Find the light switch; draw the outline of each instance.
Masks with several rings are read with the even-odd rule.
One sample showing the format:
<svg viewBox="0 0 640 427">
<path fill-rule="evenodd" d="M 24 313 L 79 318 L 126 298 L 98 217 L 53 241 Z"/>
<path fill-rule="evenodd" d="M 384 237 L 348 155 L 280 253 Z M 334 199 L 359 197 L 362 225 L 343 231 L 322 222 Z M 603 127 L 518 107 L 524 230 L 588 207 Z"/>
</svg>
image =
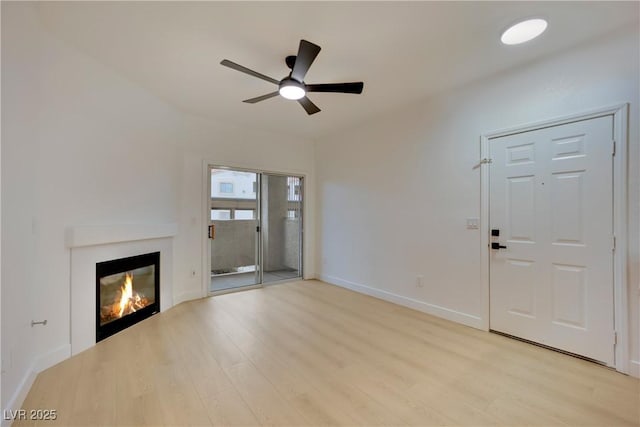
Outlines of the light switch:
<svg viewBox="0 0 640 427">
<path fill-rule="evenodd" d="M 466 223 L 467 230 L 468 229 L 478 229 L 479 227 L 479 218 L 475 217 L 470 217 L 472 218 L 467 218 Z"/>
</svg>

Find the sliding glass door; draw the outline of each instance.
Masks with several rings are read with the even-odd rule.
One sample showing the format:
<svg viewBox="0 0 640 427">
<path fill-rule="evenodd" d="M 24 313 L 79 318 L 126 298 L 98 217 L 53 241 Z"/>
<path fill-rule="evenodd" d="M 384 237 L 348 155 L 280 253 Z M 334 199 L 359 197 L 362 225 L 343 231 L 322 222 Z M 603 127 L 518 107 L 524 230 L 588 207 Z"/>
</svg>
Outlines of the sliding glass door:
<svg viewBox="0 0 640 427">
<path fill-rule="evenodd" d="M 302 246 L 302 178 L 291 176 L 271 174 L 262 174 L 262 199 L 261 210 L 263 267 L 262 276 L 262 283 L 266 283 L 302 277 Z"/>
<path fill-rule="evenodd" d="M 209 230 L 211 279 L 209 289 L 211 293 L 223 292 L 302 277 L 302 247 L 303 177 L 233 169 L 221 167 L 210 167 L 210 219 Z"/>
</svg>

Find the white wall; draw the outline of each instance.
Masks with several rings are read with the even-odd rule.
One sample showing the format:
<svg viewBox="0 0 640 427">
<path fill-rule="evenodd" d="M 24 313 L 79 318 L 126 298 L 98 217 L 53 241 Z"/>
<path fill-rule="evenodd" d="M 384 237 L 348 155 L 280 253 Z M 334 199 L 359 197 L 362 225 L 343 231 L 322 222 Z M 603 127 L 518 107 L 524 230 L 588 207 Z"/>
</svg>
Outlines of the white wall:
<svg viewBox="0 0 640 427">
<path fill-rule="evenodd" d="M 35 257 L 35 241 L 32 218 L 36 210 L 35 193 L 35 169 L 31 164 L 37 156 L 34 142 L 37 137 L 37 131 L 33 125 L 35 120 L 33 106 L 37 104 L 39 96 L 39 85 L 35 84 L 27 91 L 18 83 L 22 80 L 35 82 L 38 77 L 40 42 L 37 34 L 22 34 L 21 46 L 12 44 L 9 32 L 17 30 L 20 24 L 16 21 L 26 17 L 20 16 L 9 19 L 2 3 L 2 158 L 1 177 L 2 213 L 2 302 L 1 320 L 2 356 L 1 392 L 2 398 L 2 409 L 18 388 L 19 384 L 27 379 L 25 375 L 34 361 L 35 347 L 34 331 L 29 323 L 32 318 L 31 302 L 33 297 L 32 285 L 35 281 L 35 272 L 29 264 Z M 20 187 L 8 185 L 10 180 L 21 183 Z M 21 160 L 32 159 L 27 162 Z"/>
<path fill-rule="evenodd" d="M 476 168 L 480 153 L 480 135 L 487 132 L 630 101 L 629 200 L 629 289 L 632 360 L 639 361 L 638 285 L 639 281 L 639 157 L 638 124 L 639 36 L 636 28 L 623 30 L 602 40 L 446 93 L 362 125 L 348 132 L 321 140 L 316 145 L 318 268 L 323 279 L 411 306 L 477 327 L 482 324 L 480 259 L 481 251 L 479 230 L 466 229 L 466 217 L 480 217 L 480 169 Z M 424 288 L 416 287 L 416 275 L 424 275 Z"/>
<path fill-rule="evenodd" d="M 2 2 L 2 364 L 2 408 L 19 404 L 35 372 L 68 356 L 70 335 L 70 250 L 65 247 L 64 232 L 67 226 L 131 223 L 178 223 L 178 234 L 174 240 L 174 302 L 203 296 L 202 245 L 206 220 L 204 204 L 206 176 L 202 173 L 206 162 L 306 174 L 313 186 L 313 146 L 307 141 L 278 134 L 247 130 L 184 115 L 101 64 L 69 47 L 43 30 L 31 4 Z M 312 232 L 306 246 L 308 258 L 306 276 L 313 276 Z M 48 319 L 46 327 L 30 327 L 31 319 Z M 309 208 L 313 209 L 313 194 L 308 195 Z"/>
<path fill-rule="evenodd" d="M 0 337 L 2 336 L 2 267 L 1 243 L 0 245 Z M 4 353 L 2 351 L 2 340 L 0 339 L 0 384 L 1 382 L 2 371 L 4 373 L 4 363 L 2 357 Z M 0 135 L 0 188 L 2 188 L 2 182 L 1 178 L 2 174 L 2 154 L 2 135 Z M 1 191 L 0 194 L 0 243 L 2 239 L 2 216 L 1 212 L 2 202 Z M 2 115 L 2 109 L 0 103 L 0 130 L 1 128 L 2 119 L 4 119 L 4 115 Z M 3 396 L 1 384 L 0 386 L 0 408 L 3 401 L 2 396 Z M 2 77 L 1 59 L 0 60 L 0 81 Z M 0 22 L 2 13 L 0 8 Z M 0 90 L 0 96 L 1 94 L 1 88 Z"/>
</svg>

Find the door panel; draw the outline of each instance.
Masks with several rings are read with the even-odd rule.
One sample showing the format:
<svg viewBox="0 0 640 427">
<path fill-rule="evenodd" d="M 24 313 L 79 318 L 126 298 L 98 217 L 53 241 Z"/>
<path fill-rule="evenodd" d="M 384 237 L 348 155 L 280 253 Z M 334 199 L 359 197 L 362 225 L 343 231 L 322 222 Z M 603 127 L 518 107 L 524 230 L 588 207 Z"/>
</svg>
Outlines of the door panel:
<svg viewBox="0 0 640 427">
<path fill-rule="evenodd" d="M 257 231 L 259 223 L 258 196 L 258 183 L 259 177 L 257 173 L 225 169 L 210 168 L 211 185 L 210 204 L 211 220 L 210 225 L 214 227 L 213 235 L 210 240 L 211 252 L 211 271 L 210 292 L 224 291 L 259 284 L 259 270 L 260 266 L 258 250 L 259 244 L 259 235 Z"/>
<path fill-rule="evenodd" d="M 612 172 L 611 144 L 614 120 L 608 116 L 497 138 L 490 140 L 492 162 L 490 170 L 490 228 L 500 230 L 500 236 L 490 238 L 503 245 L 506 249 L 490 250 L 490 328 L 496 330 L 588 357 L 612 365 L 614 361 L 613 335 Z"/>
<path fill-rule="evenodd" d="M 552 176 L 551 189 L 551 203 L 553 207 L 552 214 L 552 241 L 557 245 L 569 244 L 570 245 L 584 245 L 583 230 L 583 219 L 584 205 L 582 196 L 583 192 L 584 171 L 557 173 Z"/>
<path fill-rule="evenodd" d="M 524 316 L 528 318 L 535 318 L 535 262 L 528 260 L 507 259 L 505 269 L 505 278 L 509 280 L 513 285 L 512 292 L 513 296 L 509 302 L 508 312 L 513 315 Z"/>
<path fill-rule="evenodd" d="M 302 277 L 302 199 L 303 179 L 298 177 L 264 173 L 262 177 L 262 206 L 261 210 L 262 224 L 263 256 L 263 284 Z"/>
<path fill-rule="evenodd" d="M 553 314 L 552 321 L 557 324 L 586 330 L 586 314 L 587 310 L 586 303 L 587 299 L 586 292 L 586 267 L 580 266 L 553 264 L 553 279 L 552 283 L 553 293 Z"/>
<path fill-rule="evenodd" d="M 532 216 L 535 211 L 535 176 L 509 178 L 507 181 L 508 190 L 507 194 L 508 202 L 508 207 L 507 217 L 510 223 L 508 228 L 509 232 L 509 240 L 513 240 L 533 242 L 534 240 L 535 229 Z"/>
</svg>

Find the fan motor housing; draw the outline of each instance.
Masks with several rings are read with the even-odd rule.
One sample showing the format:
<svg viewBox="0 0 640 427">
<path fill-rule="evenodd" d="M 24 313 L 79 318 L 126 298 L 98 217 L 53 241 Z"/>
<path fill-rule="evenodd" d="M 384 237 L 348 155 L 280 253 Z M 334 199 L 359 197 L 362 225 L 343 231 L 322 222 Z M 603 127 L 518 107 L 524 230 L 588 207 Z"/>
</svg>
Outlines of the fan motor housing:
<svg viewBox="0 0 640 427">
<path fill-rule="evenodd" d="M 305 85 L 298 81 L 289 77 L 285 77 L 280 81 L 279 85 L 279 89 L 286 86 L 293 86 L 298 87 L 306 91 L 306 89 Z"/>
<path fill-rule="evenodd" d="M 290 55 L 285 58 L 285 62 L 287 66 L 289 69 L 293 69 L 296 59 L 296 55 Z"/>
</svg>

